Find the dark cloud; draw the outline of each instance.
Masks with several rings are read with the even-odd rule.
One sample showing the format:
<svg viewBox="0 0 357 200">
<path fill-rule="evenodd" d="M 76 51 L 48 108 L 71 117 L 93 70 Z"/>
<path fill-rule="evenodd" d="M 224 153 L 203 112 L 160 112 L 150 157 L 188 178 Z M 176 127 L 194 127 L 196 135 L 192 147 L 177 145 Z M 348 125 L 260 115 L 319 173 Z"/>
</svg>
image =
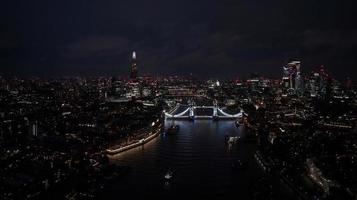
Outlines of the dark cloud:
<svg viewBox="0 0 357 200">
<path fill-rule="evenodd" d="M 224 0 L 220 1 L 206 0 L 184 1 L 186 0 L 120 1 L 109 0 L 105 1 L 86 0 L 70 1 L 53 1 L 36 0 L 19 2 L 9 1 L 1 14 L 0 26 L 6 30 L 0 33 L 1 73 L 50 75 L 67 74 L 86 74 L 127 75 L 129 70 L 130 55 L 133 50 L 137 51 L 139 62 L 139 72 L 143 74 L 163 75 L 168 74 L 195 74 L 199 76 L 211 76 L 228 77 L 245 76 L 253 72 L 268 76 L 281 76 L 281 66 L 290 59 L 300 59 L 303 63 L 303 70 L 307 72 L 322 64 L 339 78 L 356 73 L 357 51 L 356 26 L 354 22 L 356 1 L 317 0 L 313 1 Z"/>
<path fill-rule="evenodd" d="M 64 49 L 63 57 L 70 59 L 88 59 L 94 56 L 116 56 L 128 51 L 131 47 L 128 39 L 118 36 L 91 36 L 79 40 L 73 43 L 68 44 Z"/>
</svg>

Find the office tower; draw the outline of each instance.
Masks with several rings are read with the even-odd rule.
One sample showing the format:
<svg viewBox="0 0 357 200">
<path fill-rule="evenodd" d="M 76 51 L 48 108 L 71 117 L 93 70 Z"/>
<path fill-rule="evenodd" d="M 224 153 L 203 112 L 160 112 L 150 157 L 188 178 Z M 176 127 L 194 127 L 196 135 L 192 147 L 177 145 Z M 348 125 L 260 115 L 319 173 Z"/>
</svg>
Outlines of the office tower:
<svg viewBox="0 0 357 200">
<path fill-rule="evenodd" d="M 132 60 L 131 67 L 130 78 L 132 79 L 136 79 L 137 77 L 138 72 L 137 67 L 137 63 L 136 54 L 135 50 L 132 54 Z"/>
<path fill-rule="evenodd" d="M 38 122 L 36 121 L 32 126 L 32 135 L 34 136 L 38 136 Z"/>
<path fill-rule="evenodd" d="M 287 65 L 283 67 L 283 75 L 282 82 L 284 90 L 285 91 L 290 93 L 293 92 L 298 91 L 302 89 L 302 85 L 301 70 L 300 72 L 301 66 L 301 62 L 299 61 L 292 61 L 287 64 Z"/>
</svg>

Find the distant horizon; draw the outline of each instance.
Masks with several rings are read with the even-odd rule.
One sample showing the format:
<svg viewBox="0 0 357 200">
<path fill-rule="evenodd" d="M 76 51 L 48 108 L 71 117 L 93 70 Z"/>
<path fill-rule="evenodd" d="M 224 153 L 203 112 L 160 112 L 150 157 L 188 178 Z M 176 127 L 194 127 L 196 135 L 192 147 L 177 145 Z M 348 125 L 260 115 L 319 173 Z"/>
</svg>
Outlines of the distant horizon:
<svg viewBox="0 0 357 200">
<path fill-rule="evenodd" d="M 63 68 L 48 67 L 47 70 L 43 71 L 44 66 L 32 67 L 21 67 L 23 71 L 17 71 L 16 65 L 13 67 L 6 67 L 9 69 L 2 72 L 0 68 L 0 75 L 9 77 L 10 76 L 18 76 L 29 77 L 33 76 L 42 77 L 71 76 L 129 76 L 130 70 L 130 58 L 126 59 L 127 66 L 103 65 L 103 67 L 95 67 L 88 65 L 87 67 L 78 65 L 77 67 L 70 65 L 64 68 L 68 69 L 63 71 Z M 213 73 L 220 70 L 215 67 L 208 70 L 208 74 L 204 74 L 197 72 L 197 68 L 203 68 L 203 72 L 207 73 L 205 66 L 190 67 L 196 71 L 192 72 L 188 70 L 176 72 L 167 70 L 164 72 L 153 72 L 145 65 L 145 61 L 141 60 L 139 56 L 138 71 L 139 75 L 152 76 L 158 77 L 163 76 L 190 76 L 190 73 L 196 77 L 200 77 L 205 78 L 209 77 L 225 79 L 229 79 L 237 77 L 249 77 L 253 74 L 258 74 L 259 76 L 273 78 L 279 78 L 283 73 L 283 66 L 287 64 L 290 61 L 299 59 L 291 59 L 287 60 L 276 67 L 270 67 L 271 70 L 265 71 L 263 69 L 260 71 L 246 71 L 251 67 L 244 67 L 244 72 L 240 73 L 238 68 L 228 67 L 230 69 L 230 73 Z M 337 80 L 341 80 L 347 78 L 354 79 L 356 76 L 354 71 L 344 71 L 345 73 L 338 71 L 337 76 L 335 71 L 340 68 L 326 64 L 319 64 L 313 65 L 311 64 L 305 65 L 303 60 L 299 60 L 301 63 L 301 74 L 306 75 L 318 70 L 322 65 L 331 76 L 331 77 Z M 102 73 L 97 69 L 102 68 Z M 160 66 L 157 68 L 166 68 L 161 66 Z M 186 69 L 191 69 L 189 68 L 180 67 Z M 144 73 L 141 69 L 144 68 Z"/>
<path fill-rule="evenodd" d="M 226 76 L 207 76 L 209 75 L 204 76 L 195 74 L 177 74 L 171 73 L 173 74 L 146 73 L 142 73 L 141 74 L 139 70 L 138 78 L 143 78 L 147 77 L 158 78 L 174 77 L 183 78 L 188 78 L 190 77 L 201 80 L 215 79 L 222 80 L 235 80 L 239 79 L 243 80 L 250 79 L 254 77 L 264 78 L 277 80 L 278 79 L 282 79 L 283 75 L 283 71 L 280 75 L 267 75 L 254 72 L 246 74 L 241 74 Z M 124 79 L 130 79 L 129 70 L 127 74 L 114 74 L 104 73 L 100 74 L 92 73 L 88 74 L 78 73 L 67 74 L 63 73 L 54 75 L 55 74 L 41 74 L 43 75 L 35 74 L 15 74 L 7 73 L 5 74 L 0 72 L 0 77 L 7 78 L 34 78 L 49 79 L 72 78 L 91 78 L 89 77 L 97 78 L 101 77 L 110 78 L 110 77 Z M 331 78 L 340 82 L 347 81 L 345 80 L 349 79 L 354 82 L 357 80 L 350 76 L 340 77 L 334 77 L 332 74 Z M 312 70 L 308 72 L 301 72 L 303 78 L 308 77 L 312 73 L 316 71 Z M 329 73 L 328 69 L 326 73 Z"/>
</svg>

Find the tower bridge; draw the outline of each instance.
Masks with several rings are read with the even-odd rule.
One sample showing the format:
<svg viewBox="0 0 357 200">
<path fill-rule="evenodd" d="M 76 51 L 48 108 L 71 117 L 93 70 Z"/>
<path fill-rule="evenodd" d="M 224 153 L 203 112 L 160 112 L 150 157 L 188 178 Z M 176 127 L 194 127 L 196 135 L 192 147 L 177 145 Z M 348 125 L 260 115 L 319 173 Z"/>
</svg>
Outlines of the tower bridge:
<svg viewBox="0 0 357 200">
<path fill-rule="evenodd" d="M 193 104 L 187 105 L 177 104 L 174 108 L 169 111 L 164 111 L 165 117 L 165 119 L 182 119 L 187 120 L 202 119 L 211 119 L 215 120 L 224 119 L 235 119 L 240 118 L 248 115 L 241 109 L 239 113 L 233 114 L 229 114 L 227 113 L 215 103 L 214 104 L 213 106 L 203 106 L 205 105 L 198 106 Z M 212 109 L 212 114 L 206 115 L 198 115 L 198 110 L 200 109 Z M 179 111 L 179 110 L 183 110 L 184 111 Z"/>
</svg>

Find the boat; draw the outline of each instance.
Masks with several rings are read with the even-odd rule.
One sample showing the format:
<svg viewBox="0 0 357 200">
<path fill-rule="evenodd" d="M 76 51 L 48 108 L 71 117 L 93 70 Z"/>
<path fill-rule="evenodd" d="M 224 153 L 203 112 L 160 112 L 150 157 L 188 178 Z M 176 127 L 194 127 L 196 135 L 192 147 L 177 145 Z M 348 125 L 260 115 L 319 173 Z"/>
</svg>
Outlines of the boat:
<svg viewBox="0 0 357 200">
<path fill-rule="evenodd" d="M 240 126 L 244 125 L 243 118 L 239 118 L 239 119 L 235 121 L 235 123 L 236 127 L 240 127 Z"/>
<path fill-rule="evenodd" d="M 180 125 L 172 125 L 168 128 L 167 133 L 170 134 L 174 134 L 178 132 L 180 127 L 178 126 Z"/>
<path fill-rule="evenodd" d="M 231 137 L 227 137 L 227 139 L 226 139 L 228 144 L 233 144 L 237 143 L 240 137 L 236 136 L 229 136 Z"/>
<path fill-rule="evenodd" d="M 165 175 L 164 178 L 167 180 L 171 180 L 173 176 L 173 172 L 169 170 Z"/>
</svg>

